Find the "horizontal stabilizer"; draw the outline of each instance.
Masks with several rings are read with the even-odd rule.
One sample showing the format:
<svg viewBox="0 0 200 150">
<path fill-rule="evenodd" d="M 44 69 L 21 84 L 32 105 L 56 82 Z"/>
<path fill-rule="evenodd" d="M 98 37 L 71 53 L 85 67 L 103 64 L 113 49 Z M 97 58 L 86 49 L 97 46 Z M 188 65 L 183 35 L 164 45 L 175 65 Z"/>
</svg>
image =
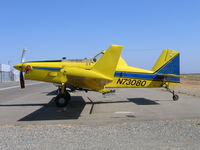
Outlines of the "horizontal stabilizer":
<svg viewBox="0 0 200 150">
<path fill-rule="evenodd" d="M 171 74 L 157 74 L 158 76 L 162 76 L 175 77 L 179 78 L 183 76 L 179 75 Z"/>
</svg>

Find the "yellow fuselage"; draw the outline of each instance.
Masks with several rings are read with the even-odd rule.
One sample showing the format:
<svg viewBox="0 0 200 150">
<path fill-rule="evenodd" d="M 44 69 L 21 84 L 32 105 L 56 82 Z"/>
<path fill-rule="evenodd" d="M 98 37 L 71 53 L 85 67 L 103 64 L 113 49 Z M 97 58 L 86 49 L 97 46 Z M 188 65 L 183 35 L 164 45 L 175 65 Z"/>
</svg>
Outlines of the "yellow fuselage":
<svg viewBox="0 0 200 150">
<path fill-rule="evenodd" d="M 71 85 L 76 86 L 82 88 L 87 88 L 95 90 L 99 91 L 98 90 L 98 86 L 101 86 L 101 78 L 103 79 L 107 78 L 108 82 L 105 87 L 106 88 L 133 88 L 138 87 L 136 88 L 157 87 L 161 87 L 163 84 L 163 80 L 156 80 L 151 76 L 155 76 L 153 71 L 146 70 L 138 68 L 128 66 L 124 65 L 123 67 L 123 59 L 121 59 L 120 62 L 117 67 L 116 70 L 114 77 L 110 80 L 109 78 L 104 76 L 102 78 L 102 74 L 98 74 L 97 72 L 89 73 L 89 70 L 94 66 L 95 62 L 91 63 L 79 62 L 72 62 L 68 61 L 64 62 L 31 62 L 23 63 L 22 68 L 24 68 L 29 65 L 31 66 L 31 70 L 26 72 L 25 70 L 25 79 L 32 80 L 42 81 L 46 82 L 57 83 L 61 84 L 64 83 L 67 85 Z M 179 83 L 173 82 L 169 82 L 170 86 L 174 86 L 178 84 Z M 71 79 L 70 72 L 73 72 L 73 76 Z M 82 74 L 81 80 L 78 74 Z M 77 75 L 77 81 L 76 78 L 76 73 Z M 98 82 L 95 81 L 98 80 Z"/>
<path fill-rule="evenodd" d="M 169 49 L 164 50 L 154 66 L 151 71 L 149 70 L 142 69 L 129 66 L 127 64 L 121 56 L 122 48 L 124 47 L 117 45 L 111 45 L 107 51 L 100 52 L 103 54 L 97 61 L 96 57 L 92 59 L 74 60 L 45 61 L 27 62 L 16 65 L 14 67 L 19 70 L 25 73 L 25 79 L 41 81 L 61 84 L 67 87 L 71 87 L 87 89 L 96 91 L 104 93 L 109 92 L 109 88 L 134 88 L 161 87 L 164 85 L 170 86 L 174 86 L 180 83 L 180 79 L 178 75 L 180 75 L 179 58 L 179 52 Z"/>
</svg>

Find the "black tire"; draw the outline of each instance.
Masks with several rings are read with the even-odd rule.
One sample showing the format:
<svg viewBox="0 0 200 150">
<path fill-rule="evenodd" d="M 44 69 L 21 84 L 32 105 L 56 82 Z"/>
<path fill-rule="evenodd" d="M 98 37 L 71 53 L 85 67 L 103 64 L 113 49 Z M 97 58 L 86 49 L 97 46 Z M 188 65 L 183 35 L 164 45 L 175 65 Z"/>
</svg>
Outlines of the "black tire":
<svg viewBox="0 0 200 150">
<path fill-rule="evenodd" d="M 67 105 L 71 98 L 70 94 L 67 92 L 65 93 L 67 94 L 60 94 L 56 96 L 55 101 L 57 107 L 63 107 L 67 106 Z"/>
<path fill-rule="evenodd" d="M 173 95 L 173 100 L 176 101 L 180 98 L 179 97 L 178 95 Z"/>
</svg>

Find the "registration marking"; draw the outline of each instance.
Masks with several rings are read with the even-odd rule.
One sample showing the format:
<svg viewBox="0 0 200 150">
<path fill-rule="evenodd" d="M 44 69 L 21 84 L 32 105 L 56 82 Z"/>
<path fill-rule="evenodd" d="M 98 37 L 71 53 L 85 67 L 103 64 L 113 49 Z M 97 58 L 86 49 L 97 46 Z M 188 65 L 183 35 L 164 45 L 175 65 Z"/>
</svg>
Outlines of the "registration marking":
<svg viewBox="0 0 200 150">
<path fill-rule="evenodd" d="M 117 84 L 126 85 L 135 86 L 139 87 L 138 86 L 144 87 L 146 85 L 147 81 L 145 80 L 130 79 L 124 78 L 119 78 L 116 83 Z"/>
</svg>

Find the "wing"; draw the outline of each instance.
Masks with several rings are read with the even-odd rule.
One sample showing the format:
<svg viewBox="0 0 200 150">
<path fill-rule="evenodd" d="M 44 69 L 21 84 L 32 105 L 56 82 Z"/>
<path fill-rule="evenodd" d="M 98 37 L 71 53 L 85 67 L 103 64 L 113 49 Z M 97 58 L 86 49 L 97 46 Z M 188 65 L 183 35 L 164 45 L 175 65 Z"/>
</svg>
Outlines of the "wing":
<svg viewBox="0 0 200 150">
<path fill-rule="evenodd" d="M 72 67 L 64 68 L 65 73 L 66 71 L 67 79 L 67 84 L 81 88 L 84 88 L 93 90 L 98 91 L 104 93 L 109 91 L 109 90 L 104 88 L 104 86 L 112 81 L 114 77 L 114 73 L 115 73 L 118 62 L 119 61 L 122 50 L 123 47 L 118 45 L 111 45 L 107 51 L 105 53 L 95 64 L 90 70 L 86 70 L 86 69 Z"/>
</svg>

